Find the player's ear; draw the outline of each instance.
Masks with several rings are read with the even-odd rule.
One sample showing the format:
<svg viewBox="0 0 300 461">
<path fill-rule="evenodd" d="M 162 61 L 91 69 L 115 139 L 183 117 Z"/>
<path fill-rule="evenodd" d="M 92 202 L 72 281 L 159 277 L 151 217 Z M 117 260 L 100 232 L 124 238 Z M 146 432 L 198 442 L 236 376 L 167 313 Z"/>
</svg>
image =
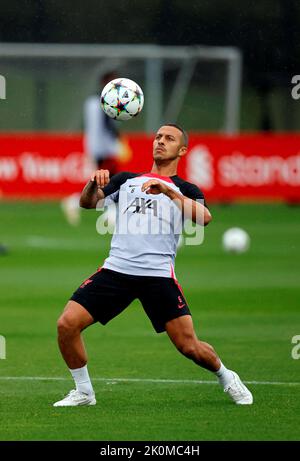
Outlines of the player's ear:
<svg viewBox="0 0 300 461">
<path fill-rule="evenodd" d="M 184 156 L 187 152 L 187 147 L 185 146 L 181 146 L 179 150 L 179 155 L 180 157 Z"/>
</svg>

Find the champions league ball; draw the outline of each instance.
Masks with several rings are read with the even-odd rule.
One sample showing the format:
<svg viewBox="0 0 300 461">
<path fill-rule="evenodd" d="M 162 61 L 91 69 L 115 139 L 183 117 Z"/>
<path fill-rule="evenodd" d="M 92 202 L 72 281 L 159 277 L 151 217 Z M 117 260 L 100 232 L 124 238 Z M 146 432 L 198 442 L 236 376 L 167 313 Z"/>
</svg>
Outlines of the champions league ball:
<svg viewBox="0 0 300 461">
<path fill-rule="evenodd" d="M 106 115 L 113 119 L 121 121 L 129 120 L 139 114 L 143 108 L 144 98 L 143 92 L 137 83 L 127 78 L 118 78 L 109 82 L 103 89 L 101 95 L 101 106 Z"/>
<path fill-rule="evenodd" d="M 222 243 L 223 249 L 227 252 L 238 253 L 242 253 L 247 251 L 249 247 L 250 243 L 250 238 L 247 232 L 240 228 L 234 227 L 236 228 L 231 228 L 224 232 L 222 239 Z"/>
</svg>

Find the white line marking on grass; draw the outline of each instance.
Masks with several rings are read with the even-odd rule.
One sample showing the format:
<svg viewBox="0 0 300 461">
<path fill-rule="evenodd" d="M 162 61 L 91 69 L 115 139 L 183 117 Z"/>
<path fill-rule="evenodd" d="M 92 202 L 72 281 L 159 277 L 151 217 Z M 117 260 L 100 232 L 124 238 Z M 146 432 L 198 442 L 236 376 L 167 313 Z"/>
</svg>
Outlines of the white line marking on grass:
<svg viewBox="0 0 300 461">
<path fill-rule="evenodd" d="M 25 246 L 36 248 L 41 248 L 53 250 L 53 249 L 72 250 L 84 250 L 95 249 L 97 246 L 97 241 L 93 242 L 83 242 L 78 239 L 76 240 L 64 239 L 39 236 L 29 236 L 25 241 Z"/>
<path fill-rule="evenodd" d="M 156 383 L 163 383 L 186 384 L 218 384 L 218 381 L 204 380 L 181 380 L 169 379 L 133 378 L 101 378 L 92 378 L 92 381 L 96 381 L 112 383 L 119 382 Z M 62 377 L 43 377 L 35 376 L 37 377 L 25 376 L 9 376 L 5 377 L 0 375 L 0 380 L 5 381 L 5 380 L 28 381 L 70 381 L 72 378 Z M 285 382 L 263 381 L 242 381 L 246 384 L 261 385 L 270 385 L 293 386 L 299 386 L 300 382 Z"/>
</svg>

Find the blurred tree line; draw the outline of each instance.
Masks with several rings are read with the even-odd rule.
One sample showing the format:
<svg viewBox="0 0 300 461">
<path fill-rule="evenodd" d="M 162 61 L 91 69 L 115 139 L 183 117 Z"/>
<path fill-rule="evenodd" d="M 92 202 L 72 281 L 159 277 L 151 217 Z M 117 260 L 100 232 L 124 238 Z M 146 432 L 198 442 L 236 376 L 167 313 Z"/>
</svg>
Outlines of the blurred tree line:
<svg viewBox="0 0 300 461">
<path fill-rule="evenodd" d="M 0 41 L 15 42 L 93 43 L 151 43 L 165 45 L 191 45 L 195 44 L 229 46 L 236 46 L 242 49 L 244 60 L 244 81 L 258 92 L 262 105 L 262 128 L 271 129 L 271 122 L 267 117 L 268 96 L 275 86 L 290 87 L 292 75 L 300 73 L 300 48 L 298 44 L 298 33 L 300 29 L 300 0 L 129 0 L 11 0 L 0 4 Z"/>
<path fill-rule="evenodd" d="M 262 72 L 290 72 L 295 70 L 300 58 L 300 49 L 298 45 L 298 35 L 300 23 L 300 4 L 299 0 L 133 0 L 11 0 L 0 4 L 0 41 L 17 42 L 105 43 L 153 43 L 165 45 L 191 45 L 195 44 L 216 45 L 229 45 L 241 47 L 244 54 L 244 63 L 250 76 Z"/>
</svg>

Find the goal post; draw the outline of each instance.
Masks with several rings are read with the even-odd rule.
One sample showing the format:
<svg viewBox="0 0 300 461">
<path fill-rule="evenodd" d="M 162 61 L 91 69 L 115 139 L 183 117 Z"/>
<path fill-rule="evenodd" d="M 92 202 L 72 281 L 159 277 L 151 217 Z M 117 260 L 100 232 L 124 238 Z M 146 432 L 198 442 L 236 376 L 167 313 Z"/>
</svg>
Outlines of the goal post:
<svg viewBox="0 0 300 461">
<path fill-rule="evenodd" d="M 95 87 L 96 76 L 107 71 L 117 69 L 120 75 L 137 81 L 145 92 L 145 107 L 136 125 L 139 129 L 150 133 L 156 130 L 161 122 L 172 119 L 174 123 L 181 117 L 199 120 L 199 131 L 208 130 L 196 111 L 183 116 L 183 109 L 188 103 L 187 98 L 198 106 L 206 99 L 206 95 L 210 94 L 210 101 L 205 102 L 204 107 L 210 107 L 219 115 L 221 105 L 222 118 L 211 128 L 216 131 L 231 134 L 239 132 L 239 118 L 242 66 L 242 57 L 239 49 L 230 47 L 137 45 L 55 44 L 32 44 L 0 43 L 0 72 L 6 79 L 8 104 L 0 106 L 1 130 L 12 130 L 14 118 L 10 110 L 14 112 L 19 102 L 23 117 L 17 117 L 16 129 L 71 131 L 81 129 L 81 113 L 83 100 Z M 214 78 L 219 88 L 222 101 L 214 110 Z M 126 129 L 131 130 L 132 126 L 128 123 Z M 218 69 L 211 70 L 217 65 Z M 189 93 L 193 86 L 193 93 Z M 213 111 L 210 118 L 214 118 Z"/>
</svg>

